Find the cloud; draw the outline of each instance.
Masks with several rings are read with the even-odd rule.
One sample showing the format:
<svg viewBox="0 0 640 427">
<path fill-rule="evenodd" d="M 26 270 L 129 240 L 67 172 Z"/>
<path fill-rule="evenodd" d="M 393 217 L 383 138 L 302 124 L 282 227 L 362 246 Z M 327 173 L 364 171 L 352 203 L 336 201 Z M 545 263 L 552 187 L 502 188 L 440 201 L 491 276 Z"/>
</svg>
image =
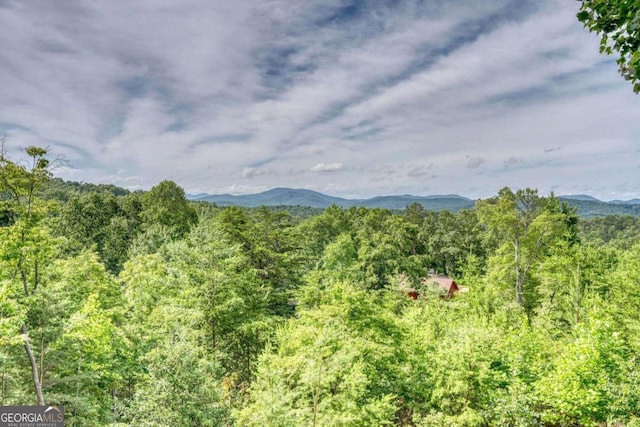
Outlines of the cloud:
<svg viewBox="0 0 640 427">
<path fill-rule="evenodd" d="M 485 163 L 485 160 L 481 157 L 471 157 L 470 159 L 469 157 L 467 164 L 467 168 L 472 169 L 476 169 L 480 167 L 481 165 Z"/>
<path fill-rule="evenodd" d="M 407 176 L 414 178 L 422 177 L 424 176 L 431 175 L 433 174 L 433 170 L 435 166 L 432 162 L 431 164 L 414 166 L 410 167 Z"/>
<path fill-rule="evenodd" d="M 267 175 L 276 175 L 279 173 L 274 169 L 256 168 L 250 167 L 248 167 L 243 170 L 242 175 L 243 178 L 252 178 Z"/>
<path fill-rule="evenodd" d="M 327 164 L 323 163 L 318 163 L 310 169 L 310 171 L 315 172 L 326 173 L 330 173 L 340 171 L 344 169 L 344 165 L 341 163 L 331 163 Z"/>
<path fill-rule="evenodd" d="M 508 168 L 509 167 L 515 166 L 524 162 L 524 159 L 515 157 L 511 157 L 509 158 L 503 162 L 503 165 Z"/>
<path fill-rule="evenodd" d="M 249 185 L 242 185 L 234 184 L 229 186 L 220 188 L 220 194 L 254 194 L 262 192 L 268 190 L 268 187 L 264 186 L 256 185 L 253 186 Z"/>
<path fill-rule="evenodd" d="M 549 153 L 561 150 L 563 148 L 561 147 L 553 147 L 544 149 L 545 154 L 546 153 Z"/>
</svg>

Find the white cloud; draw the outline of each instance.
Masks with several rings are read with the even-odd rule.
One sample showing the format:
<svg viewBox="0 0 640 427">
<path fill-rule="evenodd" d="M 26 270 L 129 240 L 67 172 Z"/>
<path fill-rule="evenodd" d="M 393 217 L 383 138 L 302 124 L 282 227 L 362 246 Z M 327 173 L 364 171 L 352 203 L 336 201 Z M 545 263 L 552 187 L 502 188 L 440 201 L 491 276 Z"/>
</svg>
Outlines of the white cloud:
<svg viewBox="0 0 640 427">
<path fill-rule="evenodd" d="M 255 186 L 235 184 L 215 190 L 221 194 L 236 194 L 234 195 L 243 194 L 253 194 L 262 192 L 270 189 L 266 186 L 254 185 Z"/>
<path fill-rule="evenodd" d="M 327 164 L 323 163 L 318 163 L 310 169 L 310 171 L 315 172 L 325 173 L 330 172 L 334 172 L 342 170 L 345 166 L 341 163 L 331 163 Z"/>
<path fill-rule="evenodd" d="M 252 178 L 267 175 L 277 175 L 278 173 L 275 169 L 263 168 L 258 168 L 248 167 L 243 170 L 242 177 L 245 178 Z"/>
</svg>

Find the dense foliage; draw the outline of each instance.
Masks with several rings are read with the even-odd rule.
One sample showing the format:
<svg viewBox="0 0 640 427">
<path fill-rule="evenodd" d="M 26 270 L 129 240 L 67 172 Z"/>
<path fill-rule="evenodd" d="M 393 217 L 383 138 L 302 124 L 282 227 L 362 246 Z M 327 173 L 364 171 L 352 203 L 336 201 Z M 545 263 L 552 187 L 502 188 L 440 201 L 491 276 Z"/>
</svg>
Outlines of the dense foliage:
<svg viewBox="0 0 640 427">
<path fill-rule="evenodd" d="M 30 165 L 22 165 L 0 156 L 0 367 L 2 404 L 64 404 L 68 426 L 600 426 L 640 426 L 640 269 L 639 220 L 628 216 L 578 220 L 573 209 L 552 196 L 540 196 L 537 191 L 504 189 L 468 210 L 432 212 L 415 203 L 399 213 L 381 209 L 331 207 L 317 213 L 303 210 L 220 208 L 204 203 L 188 203 L 180 186 L 167 180 L 143 194 L 102 187 L 85 187 L 57 182 L 52 198 L 47 151 L 29 147 Z M 453 277 L 463 290 L 448 299 L 425 279 L 432 269 Z"/>
<path fill-rule="evenodd" d="M 617 61 L 621 75 L 632 83 L 634 92 L 640 93 L 640 2 L 636 0 L 581 0 L 581 6 L 577 17 L 589 30 L 597 33 L 601 36 L 600 51 L 607 54 L 611 54 L 615 52 L 618 56 Z"/>
</svg>

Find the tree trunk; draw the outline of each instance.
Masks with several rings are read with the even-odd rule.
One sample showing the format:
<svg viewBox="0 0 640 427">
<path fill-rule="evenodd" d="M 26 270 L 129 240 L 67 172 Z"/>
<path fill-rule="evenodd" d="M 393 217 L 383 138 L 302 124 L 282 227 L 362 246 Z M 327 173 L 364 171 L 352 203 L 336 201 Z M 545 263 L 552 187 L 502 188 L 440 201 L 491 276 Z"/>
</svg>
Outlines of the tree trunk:
<svg viewBox="0 0 640 427">
<path fill-rule="evenodd" d="M 41 384 L 38 371 L 38 366 L 33 352 L 30 343 L 26 326 L 24 323 L 21 327 L 21 331 L 24 343 L 25 350 L 28 356 L 30 361 L 33 383 L 37 398 L 37 405 L 41 406 L 45 405 Z"/>
<path fill-rule="evenodd" d="M 514 243 L 515 257 L 514 261 L 515 261 L 516 284 L 515 291 L 515 300 L 518 305 L 522 305 L 523 295 L 523 289 L 524 276 L 521 270 L 520 266 L 519 251 L 519 247 L 518 243 Z"/>
<path fill-rule="evenodd" d="M 6 363 L 5 357 L 4 348 L 3 346 L 2 359 L 2 376 L 1 393 L 2 395 L 0 404 L 5 407 L 6 389 L 7 380 L 6 377 L 7 377 L 6 372 Z"/>
<path fill-rule="evenodd" d="M 211 332 L 211 339 L 212 351 L 215 352 L 217 345 L 217 312 L 216 308 L 217 300 L 217 286 L 215 266 L 215 255 L 212 255 L 211 260 L 211 302 L 211 318 L 210 322 Z"/>
<path fill-rule="evenodd" d="M 321 381 L 323 370 L 323 358 L 318 365 L 318 375 L 316 383 L 316 386 L 313 391 L 312 424 L 313 427 L 317 426 L 317 419 L 321 387 Z"/>
</svg>

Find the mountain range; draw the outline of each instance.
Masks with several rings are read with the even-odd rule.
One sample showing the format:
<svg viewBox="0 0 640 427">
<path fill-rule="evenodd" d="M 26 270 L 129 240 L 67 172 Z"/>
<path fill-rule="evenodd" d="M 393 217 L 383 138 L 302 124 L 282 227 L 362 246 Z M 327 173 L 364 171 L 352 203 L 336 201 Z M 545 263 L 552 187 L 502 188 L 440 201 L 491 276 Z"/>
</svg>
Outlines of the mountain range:
<svg viewBox="0 0 640 427">
<path fill-rule="evenodd" d="M 455 212 L 461 209 L 471 208 L 476 202 L 472 199 L 454 194 L 425 196 L 399 195 L 379 196 L 366 199 L 348 199 L 332 196 L 306 189 L 276 188 L 261 193 L 244 195 L 232 195 L 228 194 L 216 195 L 206 194 L 186 195 L 192 201 L 205 201 L 221 206 L 257 207 L 262 206 L 303 206 L 323 209 L 331 205 L 337 205 L 344 208 L 356 207 L 377 208 L 400 210 L 413 203 L 420 203 L 425 209 L 434 211 L 445 210 Z M 561 195 L 560 199 L 566 201 L 569 205 L 577 208 L 578 215 L 584 217 L 593 217 L 611 215 L 628 215 L 640 217 L 640 199 L 636 199 L 624 201 L 617 200 L 609 202 L 605 202 L 588 195 Z"/>
</svg>

